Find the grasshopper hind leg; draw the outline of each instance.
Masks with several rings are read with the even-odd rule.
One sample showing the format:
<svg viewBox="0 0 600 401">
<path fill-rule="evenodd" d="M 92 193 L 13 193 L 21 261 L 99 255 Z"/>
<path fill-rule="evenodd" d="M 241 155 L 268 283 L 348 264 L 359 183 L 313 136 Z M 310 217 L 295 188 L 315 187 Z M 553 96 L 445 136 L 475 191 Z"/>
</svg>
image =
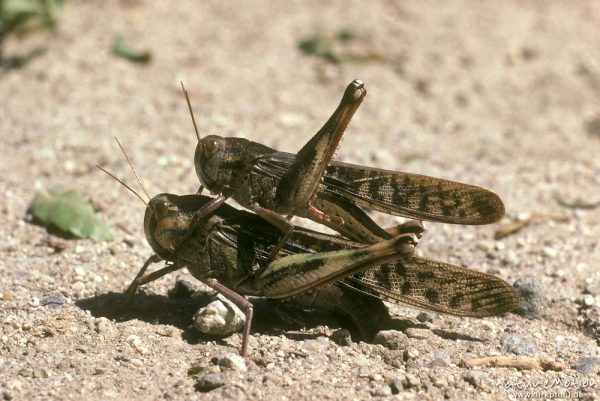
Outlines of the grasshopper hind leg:
<svg viewBox="0 0 600 401">
<path fill-rule="evenodd" d="M 245 316 L 245 321 L 242 340 L 241 356 L 245 357 L 247 353 L 249 335 L 253 316 L 253 304 L 243 296 L 228 288 L 214 279 L 207 279 L 205 283 L 228 299 L 244 312 Z"/>
<path fill-rule="evenodd" d="M 252 205 L 251 210 L 255 212 L 259 216 L 274 226 L 282 232 L 282 236 L 274 248 L 270 252 L 266 261 L 262 265 L 266 266 L 274 260 L 279 252 L 289 239 L 293 231 L 294 227 L 289 221 L 289 219 L 284 218 L 279 214 L 264 208 L 255 203 Z"/>
</svg>

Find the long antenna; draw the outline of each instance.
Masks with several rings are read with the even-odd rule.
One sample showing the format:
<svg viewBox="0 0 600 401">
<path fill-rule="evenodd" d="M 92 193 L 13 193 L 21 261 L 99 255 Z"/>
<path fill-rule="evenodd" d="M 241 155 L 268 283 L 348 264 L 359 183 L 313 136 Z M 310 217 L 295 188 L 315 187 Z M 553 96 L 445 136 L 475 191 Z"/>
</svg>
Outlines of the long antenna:
<svg viewBox="0 0 600 401">
<path fill-rule="evenodd" d="M 117 143 L 127 160 L 139 184 L 142 190 L 146 195 L 149 200 L 150 198 L 141 181 L 134 168 L 132 163 L 129 158 L 124 148 L 116 137 L 114 137 Z"/>
<path fill-rule="evenodd" d="M 129 190 L 135 195 L 148 207 L 148 203 L 135 191 L 129 186 L 121 180 L 111 173 L 106 170 L 102 167 L 98 165 L 96 165 L 96 167 L 107 174 L 114 179 L 120 183 Z"/>
<path fill-rule="evenodd" d="M 188 107 L 191 117 L 195 131 L 198 141 L 199 143 L 201 139 L 199 133 L 194 116 L 192 109 L 191 103 L 189 98 L 188 93 L 184 86 L 182 81 L 180 81 L 183 92 L 185 96 Z"/>
</svg>

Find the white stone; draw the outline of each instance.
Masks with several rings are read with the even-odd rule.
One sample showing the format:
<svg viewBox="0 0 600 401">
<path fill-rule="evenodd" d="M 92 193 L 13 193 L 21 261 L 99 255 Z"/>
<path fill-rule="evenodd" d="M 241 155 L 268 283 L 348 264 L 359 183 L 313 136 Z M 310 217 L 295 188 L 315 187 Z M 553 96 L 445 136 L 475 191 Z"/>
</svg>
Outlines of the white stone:
<svg viewBox="0 0 600 401">
<path fill-rule="evenodd" d="M 193 321 L 195 328 L 201 333 L 220 336 L 227 336 L 237 332 L 241 331 L 244 326 L 245 320 L 244 314 L 232 303 L 219 295 L 218 299 L 212 302 L 205 307 L 199 309 L 194 316 Z"/>
</svg>

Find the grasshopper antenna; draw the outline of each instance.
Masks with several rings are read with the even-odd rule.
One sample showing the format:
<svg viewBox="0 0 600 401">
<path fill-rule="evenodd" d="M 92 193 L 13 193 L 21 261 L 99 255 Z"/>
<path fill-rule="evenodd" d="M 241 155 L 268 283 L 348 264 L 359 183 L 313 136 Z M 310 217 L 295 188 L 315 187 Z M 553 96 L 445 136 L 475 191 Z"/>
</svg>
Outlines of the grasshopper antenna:
<svg viewBox="0 0 600 401">
<path fill-rule="evenodd" d="M 135 195 L 148 207 L 148 203 L 135 191 L 129 186 L 121 180 L 111 173 L 106 170 L 102 167 L 98 165 L 96 165 L 97 168 L 105 173 L 117 181 L 125 187 Z"/>
<path fill-rule="evenodd" d="M 198 141 L 199 143 L 201 139 L 196 123 L 192 109 L 191 103 L 188 94 L 187 90 L 186 90 L 182 81 L 180 81 L 181 85 L 188 107 L 191 117 L 195 131 Z"/>
<path fill-rule="evenodd" d="M 117 143 L 127 160 L 129 165 L 133 172 L 143 192 L 144 192 L 148 199 L 151 199 L 144 187 L 141 181 L 134 168 L 132 163 L 127 154 L 124 148 L 116 137 L 114 137 Z"/>
</svg>

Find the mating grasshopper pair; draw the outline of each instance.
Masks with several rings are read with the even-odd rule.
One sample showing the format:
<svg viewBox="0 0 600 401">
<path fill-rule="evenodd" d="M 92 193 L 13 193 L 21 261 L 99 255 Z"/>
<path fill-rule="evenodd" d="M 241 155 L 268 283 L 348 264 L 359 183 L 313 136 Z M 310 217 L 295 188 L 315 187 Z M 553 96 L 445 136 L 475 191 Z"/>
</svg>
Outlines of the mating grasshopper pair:
<svg viewBox="0 0 600 401">
<path fill-rule="evenodd" d="M 518 306 L 518 296 L 509 284 L 496 277 L 443 263 L 412 256 L 424 228 L 418 223 L 410 222 L 395 229 L 395 236 L 380 228 L 357 205 L 370 207 L 393 214 L 430 220 L 464 224 L 481 224 L 496 221 L 504 214 L 503 204 L 495 194 L 478 187 L 422 176 L 332 162 L 333 155 L 342 134 L 366 93 L 361 81 L 353 81 L 346 90 L 340 105 L 322 129 L 295 155 L 275 151 L 263 145 L 242 139 L 208 136 L 199 140 L 195 156 L 196 170 L 203 184 L 220 196 L 213 198 L 196 195 L 181 196 L 161 194 L 148 201 L 144 224 L 146 237 L 155 253 L 144 265 L 128 289 L 131 298 L 137 287 L 185 266 L 197 278 L 233 300 L 247 315 L 241 352 L 245 356 L 252 315 L 252 306 L 242 295 L 252 295 L 280 299 L 295 297 L 293 302 L 344 313 L 354 320 L 362 334 L 367 336 L 374 330 L 366 323 L 373 323 L 372 311 L 383 308 L 382 299 L 449 314 L 481 317 L 501 314 Z M 281 214 L 307 217 L 325 224 L 346 236 L 351 240 L 293 227 Z M 242 212 L 223 203 L 229 196 L 256 213 Z M 144 274 L 149 264 L 166 260 L 168 265 L 154 273 Z M 192 117 L 191 105 L 184 89 Z"/>
</svg>

